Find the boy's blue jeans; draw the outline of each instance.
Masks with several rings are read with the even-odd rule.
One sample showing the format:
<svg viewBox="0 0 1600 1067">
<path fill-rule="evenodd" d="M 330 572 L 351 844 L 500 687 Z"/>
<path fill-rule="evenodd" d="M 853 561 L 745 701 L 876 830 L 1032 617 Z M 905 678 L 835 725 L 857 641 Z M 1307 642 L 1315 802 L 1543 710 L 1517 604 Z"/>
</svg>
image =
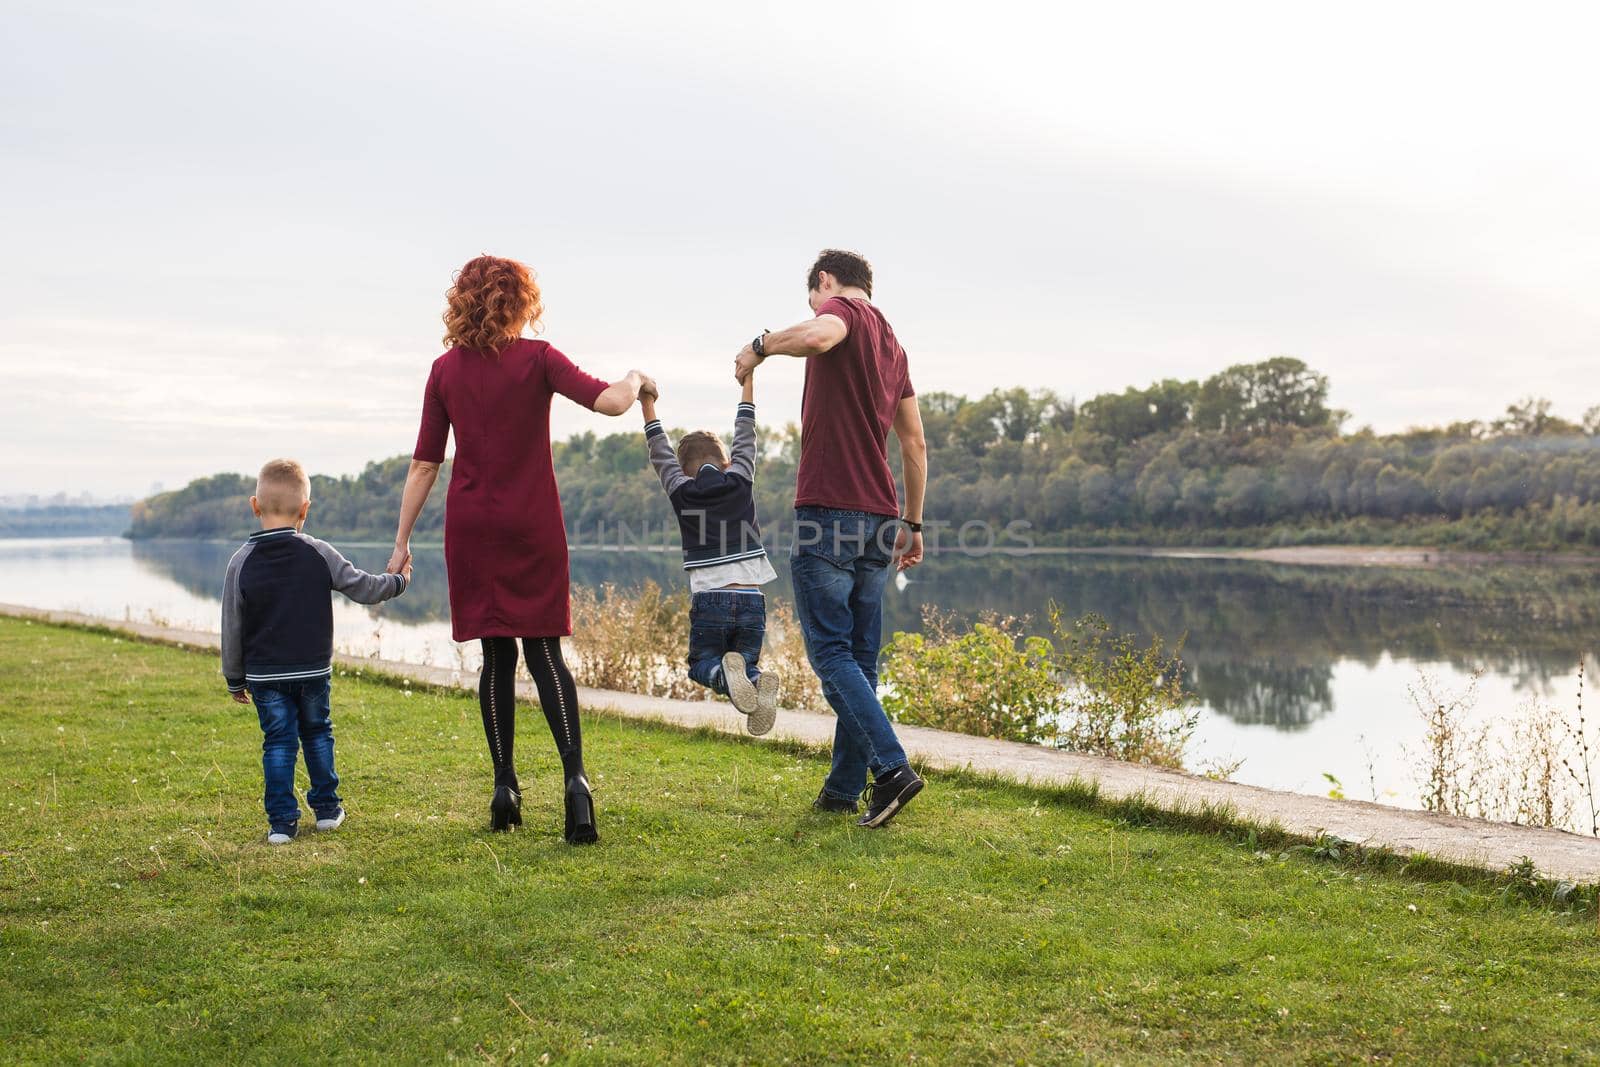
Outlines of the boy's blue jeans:
<svg viewBox="0 0 1600 1067">
<path fill-rule="evenodd" d="M 330 713 L 331 678 L 320 678 L 269 685 L 252 683 L 250 689 L 263 733 L 264 806 L 271 826 L 276 829 L 296 824 L 300 816 L 293 784 L 297 752 L 303 747 L 310 786 L 306 800 L 318 817 L 333 816 L 342 805 L 337 789 L 339 779 L 334 770 L 334 744 Z"/>
<path fill-rule="evenodd" d="M 831 771 L 823 786 L 826 795 L 854 802 L 863 791 L 869 769 L 876 780 L 909 762 L 877 695 L 878 659 L 881 647 L 882 599 L 890 571 L 897 521 L 895 517 L 815 507 L 796 508 L 796 525 L 791 564 L 797 612 L 810 661 L 837 719 Z"/>
<path fill-rule="evenodd" d="M 694 594 L 691 601 L 688 661 L 690 679 L 724 696 L 728 693 L 721 660 L 728 651 L 738 651 L 744 657 L 748 677 L 754 683 L 761 675 L 758 664 L 764 640 L 766 612 L 764 596 L 759 591 L 743 592 L 709 590 Z"/>
</svg>

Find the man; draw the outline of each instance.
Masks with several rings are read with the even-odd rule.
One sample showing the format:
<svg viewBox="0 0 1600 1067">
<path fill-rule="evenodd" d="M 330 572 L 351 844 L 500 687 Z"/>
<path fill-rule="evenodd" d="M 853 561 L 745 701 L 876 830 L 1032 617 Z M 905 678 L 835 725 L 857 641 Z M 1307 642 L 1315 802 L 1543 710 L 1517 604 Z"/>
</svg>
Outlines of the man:
<svg viewBox="0 0 1600 1067">
<path fill-rule="evenodd" d="M 913 769 L 877 696 L 877 666 L 881 643 L 881 602 L 892 559 L 901 571 L 917 565 L 923 557 L 922 516 L 928 461 L 920 413 L 908 372 L 906 355 L 882 313 L 871 303 L 872 275 L 868 261 L 851 251 L 824 250 L 808 273 L 808 302 L 816 317 L 784 330 L 759 336 L 737 355 L 735 373 L 741 383 L 766 357 L 781 355 L 806 358 L 792 571 L 798 614 L 810 660 L 837 719 L 832 768 L 814 805 L 818 811 L 855 814 L 870 770 L 872 783 L 859 824 L 872 829 L 887 824 L 924 786 Z M 887 435 L 892 427 L 901 443 L 906 495 L 902 510 L 887 456 Z"/>
</svg>

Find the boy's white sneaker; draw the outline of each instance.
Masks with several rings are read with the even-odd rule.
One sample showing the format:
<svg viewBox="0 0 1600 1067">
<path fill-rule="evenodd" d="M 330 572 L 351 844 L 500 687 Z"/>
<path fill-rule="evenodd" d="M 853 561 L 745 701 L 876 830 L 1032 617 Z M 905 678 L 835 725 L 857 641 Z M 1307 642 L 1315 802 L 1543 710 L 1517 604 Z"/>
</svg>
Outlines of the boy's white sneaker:
<svg viewBox="0 0 1600 1067">
<path fill-rule="evenodd" d="M 742 654 L 736 651 L 728 651 L 722 658 L 721 662 L 724 674 L 724 680 L 730 699 L 737 710 L 748 716 L 754 713 L 758 706 L 758 694 L 755 684 L 749 679 L 745 660 Z"/>
<path fill-rule="evenodd" d="M 317 830 L 322 831 L 337 830 L 346 819 L 346 813 L 342 806 L 333 815 L 324 817 L 318 816 L 315 825 Z"/>
<path fill-rule="evenodd" d="M 768 733 L 775 723 L 778 707 L 780 684 L 780 676 L 774 671 L 765 669 L 756 682 L 757 708 L 750 716 L 746 726 L 751 735 L 759 736 Z"/>
<path fill-rule="evenodd" d="M 297 824 L 289 824 L 286 826 L 272 827 L 267 837 L 267 844 L 272 845 L 284 845 L 293 841 L 297 833 Z"/>
</svg>

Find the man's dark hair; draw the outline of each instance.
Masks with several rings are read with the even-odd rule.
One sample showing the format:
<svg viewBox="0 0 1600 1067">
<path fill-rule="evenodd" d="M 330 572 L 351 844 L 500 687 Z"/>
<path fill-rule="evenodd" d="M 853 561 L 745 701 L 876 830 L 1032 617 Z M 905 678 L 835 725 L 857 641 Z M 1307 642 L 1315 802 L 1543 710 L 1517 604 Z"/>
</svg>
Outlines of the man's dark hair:
<svg viewBox="0 0 1600 1067">
<path fill-rule="evenodd" d="M 820 254 L 810 269 L 808 276 L 808 291 L 816 291 L 820 285 L 820 273 L 824 271 L 834 276 L 842 287 L 860 287 L 870 298 L 872 291 L 872 269 L 867 260 L 857 253 L 838 249 L 825 249 Z"/>
</svg>

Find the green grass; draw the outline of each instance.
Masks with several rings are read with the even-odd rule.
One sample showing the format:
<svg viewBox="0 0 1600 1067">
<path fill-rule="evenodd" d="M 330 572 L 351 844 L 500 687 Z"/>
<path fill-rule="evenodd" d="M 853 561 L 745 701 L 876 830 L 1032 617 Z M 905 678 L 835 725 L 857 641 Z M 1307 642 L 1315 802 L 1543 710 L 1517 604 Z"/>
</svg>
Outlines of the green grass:
<svg viewBox="0 0 1600 1067">
<path fill-rule="evenodd" d="M 340 676 L 334 694 L 339 766 L 350 819 L 344 830 L 269 849 L 260 806 L 259 731 L 252 711 L 228 703 L 213 658 L 94 633 L 0 620 L 0 1059 L 20 1061 L 408 1061 L 746 1062 L 1411 1061 L 1594 1061 L 1599 1055 L 1600 951 L 1591 920 L 1508 899 L 1490 884 L 1430 879 L 1243 846 L 1229 836 L 1120 820 L 1084 792 L 1043 793 L 963 776 L 936 777 L 904 819 L 877 833 L 807 811 L 825 767 L 804 753 L 591 716 L 584 722 L 604 840 L 575 851 L 559 841 L 558 770 L 541 715 L 524 710 L 519 735 L 527 827 L 510 837 L 485 833 L 488 769 L 475 701 L 463 693 L 416 691 Z"/>
</svg>

